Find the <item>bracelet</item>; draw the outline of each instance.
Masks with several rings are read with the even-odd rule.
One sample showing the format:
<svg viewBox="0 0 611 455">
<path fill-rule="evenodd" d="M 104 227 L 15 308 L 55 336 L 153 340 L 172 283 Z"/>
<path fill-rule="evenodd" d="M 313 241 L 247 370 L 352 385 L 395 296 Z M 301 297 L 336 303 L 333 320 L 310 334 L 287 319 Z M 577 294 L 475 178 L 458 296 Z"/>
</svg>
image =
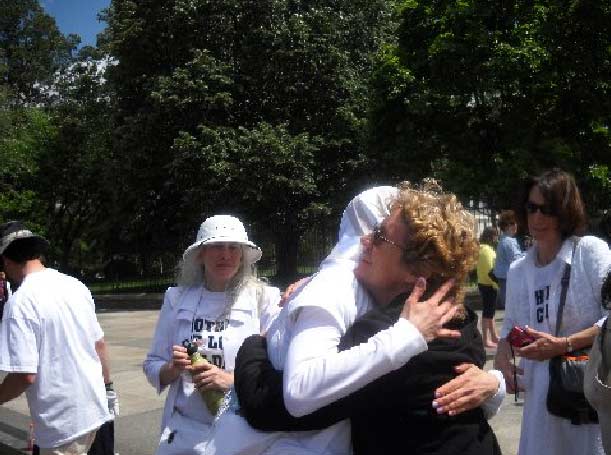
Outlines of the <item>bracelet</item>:
<svg viewBox="0 0 611 455">
<path fill-rule="evenodd" d="M 568 353 L 573 351 L 573 347 L 571 342 L 570 337 L 566 337 L 566 346 L 567 344 L 566 351 Z"/>
</svg>

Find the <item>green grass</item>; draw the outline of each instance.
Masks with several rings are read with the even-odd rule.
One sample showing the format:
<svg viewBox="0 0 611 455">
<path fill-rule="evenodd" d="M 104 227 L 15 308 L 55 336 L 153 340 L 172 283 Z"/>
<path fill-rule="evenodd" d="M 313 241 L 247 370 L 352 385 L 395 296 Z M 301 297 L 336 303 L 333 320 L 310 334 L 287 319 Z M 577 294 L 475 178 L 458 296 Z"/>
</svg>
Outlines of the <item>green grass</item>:
<svg viewBox="0 0 611 455">
<path fill-rule="evenodd" d="M 130 280 L 111 282 L 95 282 L 87 284 L 91 292 L 97 294 L 120 293 L 153 292 L 163 292 L 176 281 L 172 277 L 162 277 L 164 278 L 150 279 L 144 279 Z"/>
</svg>

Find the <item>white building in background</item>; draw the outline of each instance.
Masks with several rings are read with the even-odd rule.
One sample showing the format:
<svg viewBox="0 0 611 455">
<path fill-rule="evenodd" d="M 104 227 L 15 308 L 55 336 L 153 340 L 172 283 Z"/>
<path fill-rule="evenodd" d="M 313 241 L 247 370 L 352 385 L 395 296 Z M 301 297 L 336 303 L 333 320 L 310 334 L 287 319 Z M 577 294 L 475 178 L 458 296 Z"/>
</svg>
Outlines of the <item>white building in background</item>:
<svg viewBox="0 0 611 455">
<path fill-rule="evenodd" d="M 493 225 L 497 225 L 496 215 L 484 202 L 480 201 L 476 201 L 470 200 L 466 208 L 475 218 L 475 230 L 478 237 L 487 226 Z"/>
</svg>

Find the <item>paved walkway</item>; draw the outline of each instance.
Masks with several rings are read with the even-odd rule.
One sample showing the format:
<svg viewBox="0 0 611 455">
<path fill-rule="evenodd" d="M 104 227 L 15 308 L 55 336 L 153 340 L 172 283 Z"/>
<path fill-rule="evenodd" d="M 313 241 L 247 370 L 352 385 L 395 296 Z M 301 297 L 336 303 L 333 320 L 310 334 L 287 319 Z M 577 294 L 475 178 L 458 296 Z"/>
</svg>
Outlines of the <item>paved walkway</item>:
<svg viewBox="0 0 611 455">
<path fill-rule="evenodd" d="M 110 348 L 113 380 L 120 399 L 121 413 L 116 422 L 116 451 L 121 455 L 144 455 L 154 453 L 158 440 L 160 416 L 165 396 L 157 396 L 154 390 L 147 382 L 141 369 L 141 363 L 148 349 L 158 314 L 158 310 L 131 310 L 103 309 L 98 312 L 98 318 L 105 332 L 106 339 Z M 0 407 L 0 455 L 11 455 L 24 453 L 29 427 L 29 419 L 25 397 L 20 398 Z M 507 397 L 499 415 L 491 421 L 505 455 L 516 453 L 522 411 L 522 407 L 514 404 L 512 396 Z M 494 354 L 489 351 L 487 368 L 489 368 Z M 503 313 L 497 312 L 497 320 L 500 326 Z"/>
</svg>

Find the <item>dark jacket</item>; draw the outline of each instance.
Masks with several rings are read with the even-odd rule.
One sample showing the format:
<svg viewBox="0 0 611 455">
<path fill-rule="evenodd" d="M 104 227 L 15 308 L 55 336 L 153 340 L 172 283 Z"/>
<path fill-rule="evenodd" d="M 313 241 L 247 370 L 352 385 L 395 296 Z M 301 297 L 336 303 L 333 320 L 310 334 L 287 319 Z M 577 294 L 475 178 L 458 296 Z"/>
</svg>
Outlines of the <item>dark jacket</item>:
<svg viewBox="0 0 611 455">
<path fill-rule="evenodd" d="M 414 357 L 403 367 L 385 375 L 357 391 L 307 416 L 296 418 L 290 415 L 284 406 L 282 387 L 282 372 L 275 370 L 267 358 L 265 338 L 251 337 L 245 341 L 236 358 L 235 385 L 243 415 L 254 428 L 264 430 L 287 431 L 321 429 L 346 418 L 351 418 L 354 455 L 392 453 L 407 453 L 411 455 L 426 454 L 448 455 L 453 454 L 482 455 L 501 454 L 496 439 L 480 408 L 453 417 L 437 414 L 432 407 L 434 389 L 455 377 L 454 366 L 465 361 L 481 367 L 485 360 L 485 353 L 477 327 L 477 316 L 469 310 L 465 321 L 453 325 L 462 332 L 460 339 L 444 339 L 431 342 L 427 351 Z M 340 341 L 340 351 L 362 343 L 381 330 L 389 327 L 398 320 L 405 297 L 401 296 L 385 308 L 375 308 L 357 320 Z"/>
</svg>

